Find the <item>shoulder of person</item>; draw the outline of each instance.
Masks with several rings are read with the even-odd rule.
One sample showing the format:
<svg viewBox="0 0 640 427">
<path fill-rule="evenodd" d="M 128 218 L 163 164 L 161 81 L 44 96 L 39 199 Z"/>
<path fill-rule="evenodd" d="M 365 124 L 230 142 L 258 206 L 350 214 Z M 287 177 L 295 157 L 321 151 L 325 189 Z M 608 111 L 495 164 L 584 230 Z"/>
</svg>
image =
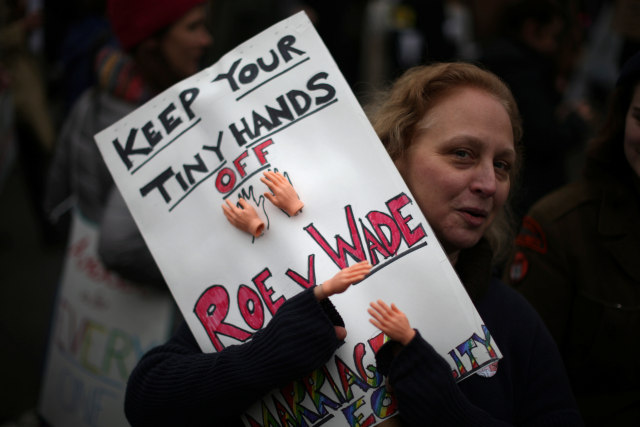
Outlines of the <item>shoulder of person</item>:
<svg viewBox="0 0 640 427">
<path fill-rule="evenodd" d="M 529 210 L 528 215 L 541 223 L 553 223 L 579 210 L 592 206 L 597 206 L 602 196 L 602 189 L 597 183 L 585 180 L 581 180 L 566 185 L 550 193 L 539 200 Z"/>
<path fill-rule="evenodd" d="M 504 315 L 511 315 L 517 318 L 524 318 L 525 316 L 533 319 L 537 317 L 536 311 L 522 294 L 506 284 L 506 283 L 499 278 L 493 277 L 491 280 L 489 288 L 488 297 L 494 299 L 496 306 L 493 308 L 498 308 L 498 305 L 501 306 L 499 312 L 503 312 Z"/>
</svg>

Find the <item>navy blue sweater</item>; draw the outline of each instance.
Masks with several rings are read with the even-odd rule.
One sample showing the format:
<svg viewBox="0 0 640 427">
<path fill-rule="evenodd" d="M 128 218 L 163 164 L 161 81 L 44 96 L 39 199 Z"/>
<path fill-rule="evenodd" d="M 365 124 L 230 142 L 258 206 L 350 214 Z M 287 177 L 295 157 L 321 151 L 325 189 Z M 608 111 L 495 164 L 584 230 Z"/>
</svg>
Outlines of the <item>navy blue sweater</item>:
<svg viewBox="0 0 640 427">
<path fill-rule="evenodd" d="M 325 364 L 339 345 L 333 324 L 340 324 L 341 320 L 327 299 L 325 304 L 318 304 L 311 287 L 285 302 L 279 309 L 266 327 L 257 332 L 249 342 L 228 347 L 218 353 L 203 353 L 186 324 L 182 325 L 174 337 L 164 345 L 154 348 L 143 356 L 129 378 L 125 398 L 125 413 L 132 426 L 230 426 L 241 425 L 240 416 L 253 403 L 274 388 L 282 386 L 309 373 Z"/>
<path fill-rule="evenodd" d="M 460 256 L 456 269 L 476 308 L 504 357 L 498 363 L 498 369 L 492 377 L 473 375 L 456 384 L 451 374 L 451 367 L 418 333 L 405 348 L 392 341 L 381 348 L 377 355 L 377 367 L 386 374 L 397 400 L 401 421 L 408 426 L 424 426 L 427 419 L 429 425 L 457 426 L 498 426 L 515 425 L 538 426 L 583 426 L 557 346 L 537 313 L 522 296 L 491 275 L 491 252 L 485 241 Z"/>
<path fill-rule="evenodd" d="M 450 366 L 419 334 L 397 354 L 393 351 L 394 342 L 385 344 L 377 356 L 379 369 L 387 374 L 398 402 L 400 415 L 405 424 L 413 426 L 434 425 L 496 426 L 505 425 L 567 426 L 582 425 L 557 348 L 538 316 L 522 297 L 496 279 L 491 279 L 491 254 L 485 244 L 461 253 L 456 270 L 503 355 L 495 375 L 490 378 L 474 375 L 458 383 L 452 379 Z M 267 326 L 245 344 L 229 347 L 219 353 L 202 353 L 186 325 L 166 344 L 152 350 L 143 357 L 130 376 L 125 399 L 125 411 L 131 426 L 187 426 L 191 425 L 226 426 L 241 425 L 240 416 L 250 405 L 272 389 L 304 376 L 325 363 L 339 345 L 333 326 L 341 322 L 331 303 L 317 304 L 311 289 L 307 290 L 284 303 Z"/>
</svg>

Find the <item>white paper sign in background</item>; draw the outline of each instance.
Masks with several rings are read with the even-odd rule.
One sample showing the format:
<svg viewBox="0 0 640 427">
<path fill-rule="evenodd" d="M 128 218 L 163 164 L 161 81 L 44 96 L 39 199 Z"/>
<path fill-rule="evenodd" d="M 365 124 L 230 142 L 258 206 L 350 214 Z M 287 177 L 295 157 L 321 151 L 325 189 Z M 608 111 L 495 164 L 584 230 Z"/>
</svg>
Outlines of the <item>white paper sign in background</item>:
<svg viewBox="0 0 640 427">
<path fill-rule="evenodd" d="M 39 401 L 39 411 L 49 425 L 56 427 L 111 427 L 128 425 L 124 412 L 125 391 L 128 377 L 145 352 L 167 340 L 171 331 L 174 309 L 171 297 L 166 293 L 126 281 L 104 267 L 99 260 L 97 252 L 99 229 L 97 225 L 85 219 L 79 211 L 74 211 L 69 241 L 61 281 L 56 298 Z"/>
<path fill-rule="evenodd" d="M 374 132 L 350 88 L 306 15 L 301 12 L 266 30 L 228 53 L 212 66 L 170 88 L 122 120 L 95 136 L 98 146 L 180 308 L 203 351 L 210 352 L 248 340 L 255 331 L 256 319 L 244 318 L 239 304 L 261 304 L 265 325 L 281 303 L 311 285 L 332 277 L 339 269 L 368 258 L 374 267 L 369 277 L 340 295 L 331 298 L 347 324 L 348 338 L 325 367 L 323 393 L 336 407 L 306 399 L 303 406 L 314 410 L 301 414 L 302 402 L 288 402 L 278 390 L 256 404 L 244 421 L 249 425 L 283 422 L 273 402 L 277 402 L 293 415 L 305 417 L 307 425 L 353 425 L 354 420 L 370 426 L 393 414 L 394 407 L 375 368 L 374 350 L 382 344 L 382 335 L 368 323 L 367 305 L 376 298 L 397 304 L 439 353 L 449 360 L 453 375 L 460 380 L 501 355 L 493 342 L 477 345 L 472 351 L 457 352 L 456 347 L 473 337 L 486 337 L 482 322 L 417 205 Z M 290 180 L 305 205 L 301 214 L 290 218 L 263 197 L 267 187 L 258 180 L 265 170 L 279 170 Z M 220 207 L 227 199 L 235 203 L 240 196 L 250 201 L 267 225 L 265 234 L 257 239 L 229 225 Z M 237 297 L 241 287 L 251 289 L 252 301 Z"/>
</svg>

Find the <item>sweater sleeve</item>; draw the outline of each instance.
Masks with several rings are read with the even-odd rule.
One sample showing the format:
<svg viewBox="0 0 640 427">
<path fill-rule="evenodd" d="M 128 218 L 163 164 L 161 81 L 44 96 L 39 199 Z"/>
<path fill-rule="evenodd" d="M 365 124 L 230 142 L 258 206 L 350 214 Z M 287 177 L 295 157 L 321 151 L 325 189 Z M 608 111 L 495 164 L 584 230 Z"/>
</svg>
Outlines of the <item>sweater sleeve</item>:
<svg viewBox="0 0 640 427">
<path fill-rule="evenodd" d="M 316 299 L 311 288 L 286 301 L 280 308 L 265 328 L 257 332 L 249 342 L 228 347 L 217 353 L 203 353 L 185 323 L 169 342 L 148 352 L 140 361 L 130 376 L 127 387 L 125 401 L 125 413 L 132 426 L 163 425 L 211 425 L 215 419 L 217 425 L 238 424 L 240 416 L 251 404 L 272 389 L 304 376 L 325 363 L 333 353 L 339 344 L 333 325 Z"/>
<path fill-rule="evenodd" d="M 491 282 L 488 293 L 477 305 L 478 311 L 500 347 L 503 355 L 495 375 L 486 379 L 475 374 L 457 384 L 451 373 L 451 367 L 419 333 L 407 346 L 403 347 L 392 341 L 384 345 L 376 355 L 377 366 L 388 371 L 388 379 L 397 400 L 400 417 L 410 426 L 424 426 L 424 420 L 433 420 L 433 425 L 455 425 L 496 426 L 515 425 L 549 427 L 554 426 L 583 426 L 558 350 L 540 318 L 522 296 L 496 279 Z"/>
<path fill-rule="evenodd" d="M 508 424 L 494 418 L 488 413 L 469 402 L 457 385 L 451 374 L 451 369 L 447 363 L 417 331 L 416 336 L 408 345 L 399 350 L 385 350 L 385 346 L 394 346 L 393 340 L 383 346 L 376 356 L 377 365 L 389 367 L 389 382 L 397 399 L 400 417 L 407 426 L 423 426 L 426 419 L 437 425 L 507 426 Z"/>
</svg>

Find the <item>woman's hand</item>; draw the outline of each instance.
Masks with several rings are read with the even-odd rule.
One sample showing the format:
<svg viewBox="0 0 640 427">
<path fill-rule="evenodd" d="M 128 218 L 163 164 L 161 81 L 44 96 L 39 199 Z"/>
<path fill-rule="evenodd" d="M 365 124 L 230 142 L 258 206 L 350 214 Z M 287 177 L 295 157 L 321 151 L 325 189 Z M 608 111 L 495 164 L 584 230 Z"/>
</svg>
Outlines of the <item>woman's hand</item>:
<svg viewBox="0 0 640 427">
<path fill-rule="evenodd" d="M 226 202 L 226 207 L 223 203 L 222 207 L 224 214 L 227 219 L 232 225 L 241 230 L 247 232 L 257 238 L 262 235 L 265 227 L 264 223 L 258 216 L 254 208 L 244 199 L 240 198 L 239 203 L 242 208 L 240 208 L 233 204 L 227 199 Z"/>
<path fill-rule="evenodd" d="M 381 299 L 376 302 L 371 302 L 368 312 L 372 317 L 370 320 L 371 323 L 392 339 L 406 345 L 413 339 L 416 333 L 414 329 L 410 325 L 408 319 L 405 314 L 401 311 L 392 303 L 390 308 Z"/>
<path fill-rule="evenodd" d="M 272 204 L 283 210 L 290 216 L 294 216 L 303 208 L 304 204 L 299 198 L 293 187 L 287 179 L 281 173 L 277 172 L 265 171 L 260 179 L 271 191 L 263 194 Z"/>
<path fill-rule="evenodd" d="M 372 267 L 370 263 L 365 260 L 351 266 L 344 268 L 331 278 L 315 288 L 314 289 L 314 294 L 318 300 L 321 300 L 337 293 L 342 293 L 353 283 L 363 280 L 370 271 Z"/>
</svg>

